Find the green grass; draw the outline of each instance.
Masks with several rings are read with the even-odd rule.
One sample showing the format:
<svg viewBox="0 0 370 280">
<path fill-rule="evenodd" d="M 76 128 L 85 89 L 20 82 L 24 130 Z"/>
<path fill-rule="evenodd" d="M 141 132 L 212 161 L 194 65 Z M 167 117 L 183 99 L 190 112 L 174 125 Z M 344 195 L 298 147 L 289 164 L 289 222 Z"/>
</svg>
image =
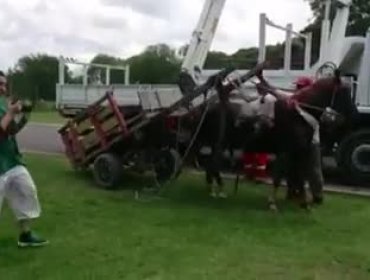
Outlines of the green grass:
<svg viewBox="0 0 370 280">
<path fill-rule="evenodd" d="M 37 230 L 50 239 L 51 243 L 48 247 L 37 249 L 17 249 L 16 244 L 16 230 L 10 210 L 5 207 L 0 220 L 0 279 L 167 279 L 336 279 L 370 279 L 370 204 L 368 199 L 336 195 L 327 195 L 326 204 L 309 214 L 281 201 L 281 212 L 275 215 L 266 210 L 266 189 L 261 186 L 242 185 L 238 195 L 223 201 L 211 199 L 206 195 L 202 177 L 183 175 L 178 182 L 165 191 L 163 198 L 144 202 L 134 201 L 131 187 L 147 182 L 142 178 L 137 181 L 128 178 L 119 191 L 106 191 L 95 187 L 90 176 L 73 172 L 63 158 L 29 155 L 26 160 L 38 186 L 43 209 L 43 216 L 36 224 Z"/>
<path fill-rule="evenodd" d="M 50 124 L 62 124 L 66 123 L 67 120 L 61 116 L 60 116 L 58 112 L 56 111 L 50 110 L 52 111 L 35 111 L 31 113 L 30 121 L 33 122 L 43 123 Z"/>
</svg>

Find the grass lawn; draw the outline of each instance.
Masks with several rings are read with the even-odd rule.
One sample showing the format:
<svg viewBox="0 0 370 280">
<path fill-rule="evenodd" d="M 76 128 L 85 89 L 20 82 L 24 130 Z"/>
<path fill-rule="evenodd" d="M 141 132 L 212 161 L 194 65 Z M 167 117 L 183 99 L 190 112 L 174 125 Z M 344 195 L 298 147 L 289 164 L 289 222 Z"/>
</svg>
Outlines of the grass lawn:
<svg viewBox="0 0 370 280">
<path fill-rule="evenodd" d="M 273 214 L 266 210 L 266 190 L 261 186 L 243 185 L 238 195 L 225 200 L 213 200 L 204 193 L 203 178 L 185 175 L 165 193 L 164 198 L 143 202 L 135 201 L 129 187 L 146 181 L 127 180 L 121 191 L 107 191 L 95 188 L 89 176 L 80 176 L 72 171 L 64 158 L 29 155 L 27 161 L 39 189 L 39 194 L 43 207 L 43 216 L 37 223 L 37 229 L 52 241 L 48 247 L 36 249 L 17 249 L 16 244 L 16 231 L 9 208 L 5 206 L 0 221 L 0 279 L 72 279 L 238 279 L 370 279 L 370 199 L 336 195 L 327 195 L 326 204 L 308 214 L 291 205 L 283 205 L 279 214 Z"/>
<path fill-rule="evenodd" d="M 51 111 L 36 111 L 32 112 L 30 119 L 31 122 L 45 123 L 50 124 L 62 124 L 66 123 L 66 119 L 65 119 L 59 115 L 59 113 L 53 110 L 49 110 Z"/>
</svg>

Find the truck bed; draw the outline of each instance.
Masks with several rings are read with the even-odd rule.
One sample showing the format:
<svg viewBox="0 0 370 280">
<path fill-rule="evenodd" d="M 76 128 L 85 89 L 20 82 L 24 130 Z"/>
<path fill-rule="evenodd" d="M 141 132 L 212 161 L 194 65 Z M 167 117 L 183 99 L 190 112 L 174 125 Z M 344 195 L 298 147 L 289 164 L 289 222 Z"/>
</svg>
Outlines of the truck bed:
<svg viewBox="0 0 370 280">
<path fill-rule="evenodd" d="M 154 111 L 168 107 L 173 104 L 181 98 L 182 94 L 179 88 L 176 84 L 138 84 L 124 85 L 120 84 L 106 85 L 98 85 L 94 84 L 85 86 L 80 84 L 56 84 L 56 106 L 61 112 L 78 111 L 86 108 L 104 96 L 107 91 L 113 91 L 115 99 L 119 107 L 132 108 L 138 108 L 147 111 Z M 277 70 L 266 70 L 265 75 L 268 81 L 275 86 L 285 88 L 292 88 L 294 80 L 301 75 L 308 75 L 303 71 L 292 71 L 287 75 L 285 71 Z M 243 88 L 244 93 L 248 95 L 253 95 L 256 93 L 255 86 L 248 81 Z M 218 71 L 214 70 L 204 70 L 204 79 Z M 203 97 L 199 97 L 192 101 L 193 105 L 196 106 L 202 102 Z M 242 74 L 248 70 L 240 70 L 233 72 L 237 75 Z M 234 76 L 231 73 L 230 77 Z"/>
</svg>

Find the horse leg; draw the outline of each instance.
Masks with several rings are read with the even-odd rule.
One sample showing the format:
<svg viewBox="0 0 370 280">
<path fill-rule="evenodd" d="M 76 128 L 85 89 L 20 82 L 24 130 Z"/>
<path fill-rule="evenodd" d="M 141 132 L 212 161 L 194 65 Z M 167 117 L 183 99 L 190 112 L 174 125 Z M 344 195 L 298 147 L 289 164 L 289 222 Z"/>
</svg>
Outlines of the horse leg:
<svg viewBox="0 0 370 280">
<path fill-rule="evenodd" d="M 313 144 L 310 150 L 310 156 L 309 156 L 307 169 L 309 185 L 311 191 L 312 197 L 312 203 L 315 204 L 322 204 L 323 200 L 323 190 L 324 180 L 322 172 L 321 157 L 320 145 L 318 144 Z"/>
<path fill-rule="evenodd" d="M 293 179 L 288 177 L 287 180 L 287 187 L 286 198 L 284 198 L 288 201 L 294 201 L 296 199 L 297 195 L 296 189 L 292 180 Z"/>
<path fill-rule="evenodd" d="M 272 167 L 272 170 L 273 184 L 270 195 L 268 199 L 269 207 L 269 209 L 273 211 L 277 211 L 278 210 L 277 203 L 277 196 L 278 190 L 281 185 L 281 183 L 283 179 L 283 170 L 282 166 L 283 162 L 283 159 L 281 155 L 277 155 L 277 157 Z"/>
<path fill-rule="evenodd" d="M 217 184 L 219 190 L 218 195 L 220 198 L 227 198 L 227 195 L 224 191 L 224 184 L 221 176 L 219 171 L 218 169 L 215 173 L 215 177 Z"/>
<path fill-rule="evenodd" d="M 271 191 L 268 201 L 269 207 L 270 210 L 275 212 L 278 211 L 277 202 L 277 197 L 278 189 L 280 185 L 280 182 L 274 180 L 274 182 Z"/>
<path fill-rule="evenodd" d="M 239 188 L 240 174 L 239 170 L 237 170 L 236 178 L 235 180 L 234 187 L 234 191 L 233 195 L 235 196 L 237 193 Z"/>
<path fill-rule="evenodd" d="M 212 197 L 216 197 L 216 193 L 213 186 L 213 176 L 212 171 L 207 165 L 206 171 L 205 169 L 206 175 L 207 191 Z"/>
<path fill-rule="evenodd" d="M 307 162 L 304 158 L 301 158 L 301 159 L 297 164 L 298 169 L 296 171 L 297 176 L 297 180 L 295 185 L 298 196 L 298 200 L 301 208 L 308 210 L 309 210 L 309 203 L 306 189 L 306 185 L 307 173 L 306 174 L 307 168 L 306 170 L 307 164 L 306 166 Z"/>
<path fill-rule="evenodd" d="M 305 210 L 309 211 L 310 209 L 310 205 L 308 197 L 306 188 L 304 183 L 299 186 L 299 197 L 300 207 Z"/>
</svg>

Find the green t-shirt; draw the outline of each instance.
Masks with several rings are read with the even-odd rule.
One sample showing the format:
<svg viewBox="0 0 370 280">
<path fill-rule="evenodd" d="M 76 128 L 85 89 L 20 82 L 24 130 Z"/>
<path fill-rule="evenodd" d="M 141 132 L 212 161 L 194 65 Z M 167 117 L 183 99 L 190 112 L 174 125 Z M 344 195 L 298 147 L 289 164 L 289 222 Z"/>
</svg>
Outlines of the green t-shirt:
<svg viewBox="0 0 370 280">
<path fill-rule="evenodd" d="M 21 154 L 20 154 L 17 142 L 15 136 L 11 135 L 8 135 L 4 137 L 0 137 L 0 176 L 9 170 L 18 165 L 24 165 Z M 3 118 L 6 113 L 7 109 L 7 101 L 5 97 L 0 96 L 0 119 Z"/>
</svg>

